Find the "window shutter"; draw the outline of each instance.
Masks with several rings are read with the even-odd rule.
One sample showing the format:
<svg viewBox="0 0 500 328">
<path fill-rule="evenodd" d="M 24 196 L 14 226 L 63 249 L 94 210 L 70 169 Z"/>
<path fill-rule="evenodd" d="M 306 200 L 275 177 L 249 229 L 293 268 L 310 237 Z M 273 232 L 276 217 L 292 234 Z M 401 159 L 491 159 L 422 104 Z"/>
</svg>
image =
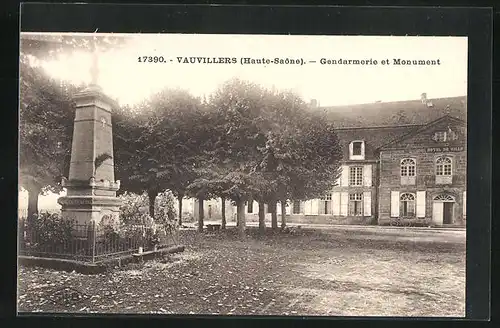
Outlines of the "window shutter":
<svg viewBox="0 0 500 328">
<path fill-rule="evenodd" d="M 341 192 L 340 195 L 340 215 L 343 216 L 347 216 L 348 202 L 348 193 L 346 192 Z"/>
<path fill-rule="evenodd" d="M 425 217 L 426 207 L 426 192 L 424 191 L 417 191 L 416 200 L 416 207 L 417 217 L 421 218 Z"/>
<path fill-rule="evenodd" d="M 300 201 L 300 214 L 304 214 L 305 212 L 305 203 L 304 201 Z"/>
<path fill-rule="evenodd" d="M 290 200 L 287 200 L 286 210 L 286 214 L 289 215 L 291 214 L 291 209 L 293 205 Z"/>
<path fill-rule="evenodd" d="M 346 187 L 349 185 L 349 166 L 345 165 L 342 165 L 341 183 L 341 186 Z"/>
<path fill-rule="evenodd" d="M 372 185 L 372 165 L 364 165 L 363 170 L 363 176 L 364 186 L 371 187 Z"/>
<path fill-rule="evenodd" d="M 314 215 L 318 215 L 319 211 L 318 213 L 319 207 L 319 201 L 318 199 L 315 199 L 311 200 L 311 214 Z"/>
<path fill-rule="evenodd" d="M 400 195 L 399 191 L 391 191 L 391 217 L 399 217 L 399 199 Z"/>
<path fill-rule="evenodd" d="M 304 202 L 304 214 L 309 215 L 311 215 L 311 204 L 312 200 L 308 200 Z"/>
<path fill-rule="evenodd" d="M 332 214 L 337 216 L 340 215 L 340 204 L 341 206 L 340 197 L 340 192 L 333 192 L 332 195 Z"/>
<path fill-rule="evenodd" d="M 352 141 L 349 145 L 349 158 L 351 159 L 353 155 L 353 145 Z"/>
<path fill-rule="evenodd" d="M 364 216 L 371 216 L 371 192 L 369 191 L 363 193 L 363 199 L 364 203 L 363 204 Z"/>
<path fill-rule="evenodd" d="M 466 195 L 466 191 L 464 191 L 463 194 L 463 217 L 467 216 L 466 215 L 466 204 L 467 200 Z"/>
<path fill-rule="evenodd" d="M 365 158 L 365 142 L 362 142 L 361 145 L 361 155 L 364 160 Z"/>
</svg>

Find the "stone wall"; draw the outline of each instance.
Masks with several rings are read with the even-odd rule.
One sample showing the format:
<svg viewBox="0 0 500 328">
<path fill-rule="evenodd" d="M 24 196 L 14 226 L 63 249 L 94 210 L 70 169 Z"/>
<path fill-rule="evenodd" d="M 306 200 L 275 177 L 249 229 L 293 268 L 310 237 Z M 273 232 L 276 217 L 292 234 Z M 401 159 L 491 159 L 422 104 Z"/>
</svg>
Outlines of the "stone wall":
<svg viewBox="0 0 500 328">
<path fill-rule="evenodd" d="M 452 195 L 455 199 L 456 203 L 454 211 L 454 223 L 459 224 L 463 224 L 463 192 L 466 191 L 466 166 L 467 156 L 466 151 L 456 152 L 441 152 L 437 153 L 427 152 L 425 148 L 420 149 L 396 150 L 390 150 L 382 151 L 380 155 L 380 176 L 379 199 L 379 223 L 383 224 L 390 221 L 391 207 L 391 191 L 395 191 L 415 193 L 418 191 L 426 191 L 425 217 L 430 220 L 432 217 L 433 205 L 433 198 L 438 195 L 444 193 Z M 452 183 L 445 185 L 436 184 L 435 164 L 436 158 L 443 155 L 450 156 L 453 162 L 452 174 Z M 416 160 L 416 177 L 414 185 L 401 185 L 401 178 L 400 167 L 402 158 L 412 158 Z"/>
</svg>

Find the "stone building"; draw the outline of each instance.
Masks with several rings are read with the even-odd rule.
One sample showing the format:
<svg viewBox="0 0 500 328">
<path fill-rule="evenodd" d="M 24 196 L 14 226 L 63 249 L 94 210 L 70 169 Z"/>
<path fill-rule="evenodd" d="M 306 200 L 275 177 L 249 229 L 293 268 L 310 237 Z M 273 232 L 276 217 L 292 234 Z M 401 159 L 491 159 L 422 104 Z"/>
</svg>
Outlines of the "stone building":
<svg viewBox="0 0 500 328">
<path fill-rule="evenodd" d="M 378 223 L 388 223 L 391 217 L 413 217 L 426 219 L 436 225 L 451 224 L 465 225 L 466 212 L 466 171 L 467 167 L 466 126 L 465 121 L 446 115 L 379 148 L 378 152 L 380 177 L 378 219 Z"/>
<path fill-rule="evenodd" d="M 366 104 L 326 108 L 317 106 L 315 102 L 311 102 L 311 110 L 326 110 L 337 127 L 336 131 L 343 152 L 342 173 L 334 188 L 321 198 L 302 201 L 289 200 L 286 207 L 287 222 L 333 224 L 390 224 L 393 217 L 433 225 L 465 225 L 466 209 L 466 170 L 467 166 L 466 119 L 467 106 L 465 97 L 428 99 L 424 93 L 420 100 Z M 205 218 L 220 219 L 220 200 L 213 200 L 205 204 Z M 258 202 L 247 202 L 246 217 L 248 222 L 258 222 Z M 226 206 L 226 217 L 229 223 L 235 220 L 236 209 L 228 202 Z M 266 206 L 266 225 L 270 222 L 271 216 Z M 194 201 L 192 208 L 197 217 L 197 205 Z M 278 202 L 278 220 L 280 220 L 280 208 Z"/>
<path fill-rule="evenodd" d="M 457 225 L 465 225 L 466 209 L 466 169 L 467 165 L 466 140 L 466 97 L 443 98 L 429 100 L 423 93 L 421 100 L 386 103 L 379 103 L 327 108 L 338 127 L 337 132 L 343 152 L 342 173 L 335 187 L 321 198 L 304 201 L 290 201 L 287 207 L 287 222 L 335 224 L 391 224 L 391 218 L 402 218 L 432 225 L 452 224 Z M 258 204 L 254 202 L 247 204 L 247 221 L 257 221 Z M 270 220 L 270 214 L 266 214 L 266 220 Z"/>
</svg>

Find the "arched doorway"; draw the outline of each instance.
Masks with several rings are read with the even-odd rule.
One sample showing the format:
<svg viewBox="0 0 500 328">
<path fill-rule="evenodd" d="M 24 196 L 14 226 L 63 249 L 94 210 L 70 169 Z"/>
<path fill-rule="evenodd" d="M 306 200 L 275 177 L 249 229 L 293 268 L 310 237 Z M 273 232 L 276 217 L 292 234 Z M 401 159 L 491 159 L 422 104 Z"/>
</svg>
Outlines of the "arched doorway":
<svg viewBox="0 0 500 328">
<path fill-rule="evenodd" d="M 433 213 L 432 220 L 435 225 L 452 224 L 453 222 L 454 211 L 455 203 L 455 198 L 448 194 L 439 194 L 433 198 Z"/>
</svg>

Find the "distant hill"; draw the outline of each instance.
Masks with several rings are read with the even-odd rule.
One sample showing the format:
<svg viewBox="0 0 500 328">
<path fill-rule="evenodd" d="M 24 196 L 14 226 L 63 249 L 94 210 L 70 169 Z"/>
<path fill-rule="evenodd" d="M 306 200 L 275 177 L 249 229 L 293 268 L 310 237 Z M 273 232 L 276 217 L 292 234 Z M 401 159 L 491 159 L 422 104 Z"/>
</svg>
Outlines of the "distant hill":
<svg viewBox="0 0 500 328">
<path fill-rule="evenodd" d="M 424 125 L 441 117 L 448 113 L 449 115 L 466 121 L 467 117 L 467 96 L 455 97 L 431 99 L 390 102 L 381 102 L 343 106 L 321 107 L 310 108 L 313 111 L 324 112 L 327 118 L 334 122 L 336 126 L 340 128 L 363 127 L 404 125 Z"/>
</svg>

